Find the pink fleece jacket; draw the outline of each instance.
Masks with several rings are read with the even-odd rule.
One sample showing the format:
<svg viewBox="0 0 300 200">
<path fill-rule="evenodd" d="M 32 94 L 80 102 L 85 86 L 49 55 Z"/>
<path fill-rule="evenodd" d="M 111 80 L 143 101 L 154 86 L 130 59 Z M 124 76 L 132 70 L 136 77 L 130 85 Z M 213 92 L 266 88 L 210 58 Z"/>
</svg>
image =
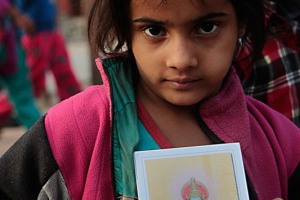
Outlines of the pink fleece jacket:
<svg viewBox="0 0 300 200">
<path fill-rule="evenodd" d="M 200 115 L 210 129 L 222 140 L 227 143 L 240 142 L 246 172 L 257 194 L 259 200 L 270 200 L 276 197 L 287 199 L 287 191 L 288 179 L 294 171 L 300 161 L 300 129 L 290 122 L 287 118 L 254 99 L 245 96 L 236 73 L 232 70 L 221 92 L 208 101 L 201 104 L 199 111 Z M 46 129 L 53 154 L 59 166 L 66 183 L 71 199 L 99 199 L 108 200 L 113 199 L 113 187 L 111 157 L 112 151 L 111 147 L 112 113 L 112 106 L 110 98 L 110 87 L 107 76 L 103 70 L 101 62 L 97 59 L 97 64 L 102 75 L 104 86 L 94 86 L 75 96 L 57 105 L 48 112 L 46 119 Z M 69 117 L 61 118 L 62 114 Z"/>
</svg>

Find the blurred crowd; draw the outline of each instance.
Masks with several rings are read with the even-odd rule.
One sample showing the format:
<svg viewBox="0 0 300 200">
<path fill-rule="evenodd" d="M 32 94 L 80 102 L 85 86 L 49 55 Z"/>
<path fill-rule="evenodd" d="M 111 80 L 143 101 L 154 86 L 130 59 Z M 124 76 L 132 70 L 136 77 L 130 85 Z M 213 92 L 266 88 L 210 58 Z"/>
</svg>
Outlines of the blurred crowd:
<svg viewBox="0 0 300 200">
<path fill-rule="evenodd" d="M 81 91 L 81 85 L 73 70 L 65 43 L 65 39 L 58 25 L 58 15 L 62 13 L 71 16 L 81 15 L 81 13 L 79 1 L 66 1 L 40 0 L 1 0 L 0 5 L 0 90 L 0 128 L 4 126 L 22 126 L 29 128 L 42 114 L 41 107 L 38 103 L 39 101 L 48 102 L 49 96 L 47 89 L 46 73 L 51 72 L 55 80 L 58 100 L 61 101 Z"/>
</svg>

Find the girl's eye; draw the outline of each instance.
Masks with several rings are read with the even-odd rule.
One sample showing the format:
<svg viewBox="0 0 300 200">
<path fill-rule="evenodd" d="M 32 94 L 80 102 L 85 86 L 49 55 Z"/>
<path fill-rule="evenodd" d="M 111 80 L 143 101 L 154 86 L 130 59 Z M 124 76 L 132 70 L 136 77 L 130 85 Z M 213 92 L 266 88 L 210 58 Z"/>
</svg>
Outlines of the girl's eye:
<svg viewBox="0 0 300 200">
<path fill-rule="evenodd" d="M 163 28 L 162 28 L 158 26 L 151 26 L 147 27 L 143 30 L 146 35 L 152 37 L 159 37 L 164 36 L 165 32 L 164 32 Z"/>
<path fill-rule="evenodd" d="M 218 26 L 216 23 L 212 22 L 208 22 L 201 24 L 198 30 L 200 34 L 211 34 L 215 32 L 217 30 Z"/>
</svg>

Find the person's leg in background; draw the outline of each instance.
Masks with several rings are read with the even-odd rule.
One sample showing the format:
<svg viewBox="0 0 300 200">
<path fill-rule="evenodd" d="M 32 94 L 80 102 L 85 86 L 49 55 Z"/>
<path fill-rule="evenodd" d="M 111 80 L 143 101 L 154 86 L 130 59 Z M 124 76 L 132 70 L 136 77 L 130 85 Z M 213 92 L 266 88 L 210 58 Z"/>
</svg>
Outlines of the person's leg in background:
<svg viewBox="0 0 300 200">
<path fill-rule="evenodd" d="M 26 62 L 29 69 L 29 75 L 32 85 L 33 91 L 35 98 L 39 98 L 42 94 L 46 92 L 46 82 L 45 77 L 47 69 L 49 65 L 49 61 L 47 57 L 48 52 L 51 51 L 52 54 L 53 52 L 54 51 L 50 49 L 51 44 L 49 35 L 45 33 L 37 33 L 36 35 L 30 36 L 26 35 L 22 36 L 22 45 L 26 53 L 25 56 Z"/>
<path fill-rule="evenodd" d="M 76 78 L 71 66 L 68 53 L 64 43 L 63 36 L 59 32 L 53 31 L 55 32 L 41 32 L 36 34 L 32 37 L 27 36 L 23 36 L 22 41 L 23 46 L 26 51 L 27 61 L 30 71 L 30 76 L 34 89 L 34 94 L 37 99 L 42 95 L 47 92 L 45 76 L 48 69 L 52 72 L 56 82 L 57 94 L 60 100 L 64 100 L 81 91 L 79 82 Z"/>
<path fill-rule="evenodd" d="M 49 59 L 51 63 L 49 67 L 53 74 L 56 82 L 57 88 L 57 92 L 60 99 L 61 100 L 68 98 L 81 91 L 81 89 L 79 81 L 78 81 L 72 68 L 68 53 L 66 48 L 64 39 L 62 35 L 59 31 L 54 31 L 56 32 L 53 32 L 52 42 L 53 48 L 50 53 L 51 58 Z"/>
<path fill-rule="evenodd" d="M 19 122 L 27 128 L 30 128 L 41 115 L 35 103 L 35 100 L 33 95 L 31 82 L 28 76 L 28 68 L 26 64 L 25 56 L 25 52 L 21 46 L 21 44 L 17 44 L 17 49 L 18 61 L 17 65 L 18 69 L 16 73 L 12 75 L 3 77 L 3 80 L 5 84 L 5 88 L 7 89 L 10 99 L 13 104 L 16 111 Z"/>
</svg>

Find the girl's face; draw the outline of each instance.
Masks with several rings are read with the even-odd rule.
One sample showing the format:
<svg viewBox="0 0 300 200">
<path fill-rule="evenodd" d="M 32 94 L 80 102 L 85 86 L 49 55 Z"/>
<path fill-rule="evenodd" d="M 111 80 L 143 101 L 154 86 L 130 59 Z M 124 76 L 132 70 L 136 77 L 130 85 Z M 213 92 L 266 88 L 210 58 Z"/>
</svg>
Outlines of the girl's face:
<svg viewBox="0 0 300 200">
<path fill-rule="evenodd" d="M 132 43 L 132 49 L 137 65 L 141 77 L 140 82 L 140 95 L 144 95 L 155 102 L 160 101 L 165 101 L 174 105 L 181 106 L 188 106 L 196 104 L 202 100 L 218 92 L 222 85 L 223 80 L 230 68 L 232 63 L 238 38 L 241 34 L 233 7 L 229 0 L 210 0 L 206 1 L 198 0 L 133 0 L 131 1 Z"/>
</svg>

